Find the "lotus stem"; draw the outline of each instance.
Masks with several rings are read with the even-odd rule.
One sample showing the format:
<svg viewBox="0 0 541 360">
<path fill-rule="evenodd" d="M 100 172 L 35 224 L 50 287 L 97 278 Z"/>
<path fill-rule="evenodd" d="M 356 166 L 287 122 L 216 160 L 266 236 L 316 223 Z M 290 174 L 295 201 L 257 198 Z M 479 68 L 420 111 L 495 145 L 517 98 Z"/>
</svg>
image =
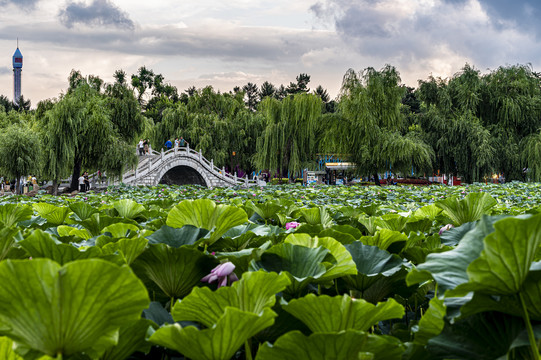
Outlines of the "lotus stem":
<svg viewBox="0 0 541 360">
<path fill-rule="evenodd" d="M 534 332 L 530 321 L 529 316 L 525 302 L 523 296 L 521 292 L 518 293 L 520 294 L 518 294 L 522 308 L 523 312 L 523 319 L 524 319 L 527 330 L 529 340 L 533 357 L 531 358 L 535 360 L 541 359 L 535 338 Z"/>
<path fill-rule="evenodd" d="M 245 346 L 246 360 L 251 360 L 253 359 L 251 349 L 251 339 L 247 339 L 245 342 Z"/>
<path fill-rule="evenodd" d="M 174 298 L 172 295 L 170 302 L 171 300 L 170 305 L 170 312 L 172 312 L 174 303 Z"/>
</svg>

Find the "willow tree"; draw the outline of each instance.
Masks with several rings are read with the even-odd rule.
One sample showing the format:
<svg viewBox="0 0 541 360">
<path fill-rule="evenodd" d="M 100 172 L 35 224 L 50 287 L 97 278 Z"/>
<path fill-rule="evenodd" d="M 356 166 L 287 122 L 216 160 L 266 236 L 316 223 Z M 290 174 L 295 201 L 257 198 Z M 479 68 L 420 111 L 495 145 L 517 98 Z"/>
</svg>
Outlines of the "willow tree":
<svg viewBox="0 0 541 360">
<path fill-rule="evenodd" d="M 317 147 L 316 131 L 318 122 L 321 117 L 321 110 L 322 102 L 319 96 L 311 94 L 299 94 L 292 96 L 288 96 L 281 101 L 268 97 L 261 102 L 259 108 L 266 122 L 263 132 L 257 142 L 257 152 L 254 157 L 256 167 L 260 169 L 267 169 L 273 172 L 279 172 L 283 175 L 295 176 L 304 169 L 314 164 Z"/>
<path fill-rule="evenodd" d="M 262 117 L 246 108 L 243 98 L 243 93 L 233 94 L 215 92 L 210 86 L 192 92 L 186 104 L 178 102 L 168 109 L 164 111 L 162 121 L 154 126 L 153 144 L 163 145 L 166 140 L 182 136 L 188 141 L 191 147 L 197 150 L 202 150 L 204 156 L 214 160 L 214 164 L 219 167 L 225 166 L 231 170 L 240 169 L 248 172 L 252 170 L 252 158 L 256 148 L 256 140 L 262 130 Z"/>
<path fill-rule="evenodd" d="M 19 195 L 20 192 L 20 180 L 21 176 L 26 176 L 30 174 L 34 174 L 40 170 L 40 139 L 36 132 L 32 131 L 24 122 L 19 124 L 13 124 L 2 130 L 0 137 L 0 152 L 2 155 L 0 158 L 0 171 L 6 178 L 16 178 L 16 190 Z"/>
<path fill-rule="evenodd" d="M 394 67 L 387 65 L 380 72 L 370 67 L 358 74 L 350 68 L 345 74 L 340 95 L 339 114 L 344 121 L 336 122 L 326 135 L 335 138 L 334 143 L 340 152 L 350 154 L 350 158 L 356 165 L 358 174 L 373 174 L 378 185 L 378 172 L 390 169 L 407 172 L 413 168 L 419 171 L 430 168 L 434 154 L 433 149 L 423 141 L 417 131 L 407 131 L 405 124 L 405 118 L 401 110 L 401 102 L 405 89 L 400 86 L 400 76 Z"/>
<path fill-rule="evenodd" d="M 134 148 L 128 145 L 112 119 L 113 110 L 105 95 L 100 93 L 83 79 L 56 103 L 51 110 L 47 111 L 42 121 L 43 150 L 45 155 L 45 176 L 53 180 L 53 190 L 56 194 L 58 182 L 70 174 L 72 177 L 70 189 L 74 190 L 78 188 L 78 180 L 82 169 L 123 172 L 119 169 L 119 163 L 127 164 L 133 163 L 136 158 Z"/>
<path fill-rule="evenodd" d="M 484 80 L 486 84 L 485 103 L 480 116 L 495 138 L 497 158 L 496 169 L 505 174 L 506 179 L 511 180 L 523 180 L 523 168 L 533 165 L 531 160 L 534 149 L 529 149 L 534 143 L 530 135 L 536 134 L 541 126 L 541 89 L 539 80 L 528 66 L 515 66 L 501 67 L 485 76 Z M 526 163 L 520 159 L 531 159 Z"/>
<path fill-rule="evenodd" d="M 541 131 L 531 134 L 523 139 L 521 142 L 521 146 L 523 150 L 521 154 L 521 163 L 527 171 L 527 178 L 532 181 L 541 182 Z"/>
</svg>

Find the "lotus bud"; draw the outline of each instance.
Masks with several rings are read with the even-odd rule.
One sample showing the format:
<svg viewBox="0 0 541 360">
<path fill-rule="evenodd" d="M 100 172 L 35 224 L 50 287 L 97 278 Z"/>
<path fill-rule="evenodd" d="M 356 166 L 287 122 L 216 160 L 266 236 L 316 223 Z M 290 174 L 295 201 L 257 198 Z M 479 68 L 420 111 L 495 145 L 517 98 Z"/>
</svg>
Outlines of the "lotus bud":
<svg viewBox="0 0 541 360">
<path fill-rule="evenodd" d="M 451 224 L 448 224 L 444 226 L 440 229 L 439 234 L 440 235 L 445 231 L 449 230 L 455 227 Z"/>
</svg>

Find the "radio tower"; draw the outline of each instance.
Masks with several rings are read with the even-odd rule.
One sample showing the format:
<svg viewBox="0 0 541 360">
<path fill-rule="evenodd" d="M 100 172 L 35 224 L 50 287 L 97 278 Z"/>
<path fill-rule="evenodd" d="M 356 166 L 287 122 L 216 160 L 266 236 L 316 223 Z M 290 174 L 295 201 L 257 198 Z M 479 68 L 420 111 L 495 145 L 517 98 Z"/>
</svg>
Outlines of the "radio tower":
<svg viewBox="0 0 541 360">
<path fill-rule="evenodd" d="M 17 48 L 13 56 L 13 61 L 14 83 L 14 98 L 13 102 L 18 105 L 21 95 L 21 79 L 22 73 L 23 57 L 18 47 L 18 38 L 17 40 Z"/>
</svg>

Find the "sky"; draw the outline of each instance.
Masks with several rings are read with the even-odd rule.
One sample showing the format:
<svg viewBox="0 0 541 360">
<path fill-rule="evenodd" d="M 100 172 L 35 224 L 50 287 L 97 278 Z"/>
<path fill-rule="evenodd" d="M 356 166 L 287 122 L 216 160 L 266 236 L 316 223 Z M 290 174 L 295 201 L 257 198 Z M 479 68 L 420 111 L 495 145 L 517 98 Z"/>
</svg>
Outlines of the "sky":
<svg viewBox="0 0 541 360">
<path fill-rule="evenodd" d="M 217 90 L 226 92 L 250 82 L 260 85 L 265 81 L 286 85 L 302 72 L 311 75 L 310 89 L 323 85 L 333 98 L 339 93 L 343 75 L 351 68 L 359 72 L 368 67 L 379 69 L 390 63 L 400 72 L 403 83 L 413 87 L 430 75 L 446 78 L 456 74 L 467 62 L 484 73 L 505 65 L 530 64 L 534 71 L 541 71 L 541 4 L 539 0 L 217 0 L 0 0 L 0 94 L 13 98 L 12 56 L 16 48 L 16 38 L 24 58 L 22 88 L 23 95 L 31 100 L 34 107 L 39 100 L 56 97 L 67 88 L 67 78 L 72 69 L 80 70 L 83 75 L 96 75 L 112 83 L 114 70 L 123 69 L 129 76 L 143 65 L 160 74 L 181 92 L 191 86 L 202 87 L 211 85 Z"/>
</svg>

